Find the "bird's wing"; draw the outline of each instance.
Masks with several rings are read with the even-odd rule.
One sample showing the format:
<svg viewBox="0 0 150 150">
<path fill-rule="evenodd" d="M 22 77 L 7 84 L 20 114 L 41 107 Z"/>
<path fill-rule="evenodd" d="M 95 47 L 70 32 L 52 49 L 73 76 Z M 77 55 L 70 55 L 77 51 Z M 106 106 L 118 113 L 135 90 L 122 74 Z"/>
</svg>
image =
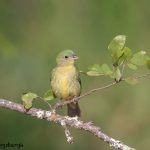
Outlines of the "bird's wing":
<svg viewBox="0 0 150 150">
<path fill-rule="evenodd" d="M 53 79 L 54 78 L 54 75 L 56 70 L 56 68 L 55 68 L 51 71 L 51 75 L 50 75 L 50 83 Z M 55 99 L 56 98 L 56 96 L 53 90 L 52 90 L 52 87 L 51 87 L 52 92 Z M 51 85 L 51 86 L 53 86 Z"/>
<path fill-rule="evenodd" d="M 77 79 L 80 84 L 81 89 L 82 87 L 82 85 L 80 75 L 78 70 L 76 68 L 77 75 Z"/>
</svg>

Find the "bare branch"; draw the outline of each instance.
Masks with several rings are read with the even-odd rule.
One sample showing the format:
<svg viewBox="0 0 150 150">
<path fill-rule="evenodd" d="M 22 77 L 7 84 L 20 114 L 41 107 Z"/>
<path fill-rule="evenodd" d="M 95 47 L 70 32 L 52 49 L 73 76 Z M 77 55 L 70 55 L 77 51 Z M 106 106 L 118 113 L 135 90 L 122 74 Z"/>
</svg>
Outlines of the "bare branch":
<svg viewBox="0 0 150 150">
<path fill-rule="evenodd" d="M 23 105 L 10 101 L 3 99 L 0 98 L 0 107 L 5 108 L 23 113 L 39 119 L 44 119 L 48 121 L 49 122 L 53 122 L 58 124 L 62 126 L 65 130 L 65 134 L 68 141 L 73 141 L 68 138 L 73 138 L 72 137 L 68 129 L 65 127 L 69 126 L 74 128 L 81 129 L 87 131 L 91 133 L 100 139 L 109 144 L 109 146 L 111 146 L 117 149 L 122 150 L 135 150 L 135 149 L 128 146 L 117 140 L 116 140 L 102 132 L 99 127 L 95 126 L 90 122 L 84 122 L 75 117 L 73 118 L 66 116 L 61 116 L 52 112 L 53 111 L 48 111 L 40 109 L 34 108 L 32 108 L 29 110 L 27 112 Z"/>
</svg>

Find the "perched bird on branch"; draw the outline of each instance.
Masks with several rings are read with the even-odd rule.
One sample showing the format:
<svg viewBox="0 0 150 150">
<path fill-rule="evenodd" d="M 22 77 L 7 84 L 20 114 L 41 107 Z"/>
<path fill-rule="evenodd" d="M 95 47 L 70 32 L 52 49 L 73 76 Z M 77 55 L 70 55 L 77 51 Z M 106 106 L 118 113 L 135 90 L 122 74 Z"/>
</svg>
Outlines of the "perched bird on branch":
<svg viewBox="0 0 150 150">
<path fill-rule="evenodd" d="M 54 96 L 55 97 L 63 101 L 68 101 L 73 99 L 74 98 L 79 96 L 81 92 L 81 80 L 80 82 L 79 74 L 74 64 L 75 64 L 75 62 L 78 58 L 78 56 L 71 50 L 65 50 L 61 52 L 60 52 L 57 57 L 56 59 L 57 65 L 52 71 L 51 80 L 51 86 Z M 73 117 L 82 115 L 81 114 L 80 109 L 78 103 L 76 102 L 71 103 L 67 104 L 68 110 L 68 116 Z"/>
</svg>

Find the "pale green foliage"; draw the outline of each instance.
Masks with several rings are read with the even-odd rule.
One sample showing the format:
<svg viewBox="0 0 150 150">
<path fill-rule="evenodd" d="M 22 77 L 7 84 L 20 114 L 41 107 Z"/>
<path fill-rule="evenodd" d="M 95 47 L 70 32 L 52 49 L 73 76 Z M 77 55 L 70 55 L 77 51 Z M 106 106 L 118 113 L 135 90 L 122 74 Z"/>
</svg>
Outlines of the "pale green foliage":
<svg viewBox="0 0 150 150">
<path fill-rule="evenodd" d="M 136 53 L 133 53 L 133 52 L 130 48 L 126 47 L 126 36 L 124 35 L 118 35 L 112 40 L 108 46 L 108 48 L 112 61 L 112 68 L 111 68 L 106 64 L 98 65 L 100 64 L 95 64 L 88 68 L 89 72 L 88 70 L 87 75 L 92 76 L 102 76 L 100 75 L 108 76 L 115 79 L 115 81 L 119 82 L 121 79 L 123 75 L 125 67 L 128 66 L 128 68 L 134 70 L 138 70 L 139 67 L 145 65 L 150 69 L 150 59 L 146 53 L 145 51 L 140 51 Z M 137 83 L 137 79 L 133 78 L 125 78 L 125 81 L 130 84 L 135 84 Z"/>
<path fill-rule="evenodd" d="M 122 56 L 123 52 L 122 49 L 124 48 L 126 39 L 126 36 L 122 35 L 119 35 L 115 37 L 110 43 L 108 47 L 108 49 L 112 58 L 112 62 L 113 64 L 117 62 L 115 61 L 118 61 L 118 58 Z"/>
<path fill-rule="evenodd" d="M 102 64 L 101 66 L 97 64 L 92 65 L 94 66 L 89 67 L 89 71 L 86 73 L 90 76 L 94 76 L 107 75 L 111 75 L 113 73 L 109 66 L 106 64 Z"/>
<path fill-rule="evenodd" d="M 118 56 L 118 61 L 116 62 L 119 66 L 120 65 L 125 62 L 129 60 L 131 58 L 132 54 L 132 52 L 130 48 L 126 47 L 125 46 L 122 50 L 122 54 L 119 58 Z"/>
<path fill-rule="evenodd" d="M 43 98 L 39 96 L 35 93 L 29 92 L 25 94 L 23 94 L 21 99 L 22 99 L 24 107 L 27 109 L 30 109 L 32 106 L 33 100 L 38 99 L 44 100 L 45 101 L 49 101 L 53 99 L 54 99 L 54 98 L 53 94 L 51 90 L 48 90 L 47 93 L 46 91 L 43 97 Z"/>
<path fill-rule="evenodd" d="M 145 51 L 141 51 L 136 53 L 135 53 L 131 59 L 131 63 L 138 66 L 141 66 L 146 64 L 149 58 L 146 54 L 146 52 Z"/>
<path fill-rule="evenodd" d="M 44 94 L 43 98 L 45 101 L 49 101 L 54 99 L 54 97 L 52 91 L 53 90 L 49 90 Z"/>
<path fill-rule="evenodd" d="M 26 109 L 30 109 L 32 106 L 32 101 L 38 97 L 38 95 L 34 93 L 28 92 L 30 93 L 23 94 L 22 97 L 23 104 Z"/>
<path fill-rule="evenodd" d="M 135 70 L 139 69 L 137 67 L 137 66 L 131 63 L 128 63 L 127 65 L 130 69 Z"/>
</svg>

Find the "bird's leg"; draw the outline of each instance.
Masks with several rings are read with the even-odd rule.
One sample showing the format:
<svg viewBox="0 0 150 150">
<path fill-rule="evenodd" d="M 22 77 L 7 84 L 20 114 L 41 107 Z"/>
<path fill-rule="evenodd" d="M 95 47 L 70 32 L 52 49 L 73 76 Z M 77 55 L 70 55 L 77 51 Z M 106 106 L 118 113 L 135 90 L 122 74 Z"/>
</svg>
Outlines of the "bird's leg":
<svg viewBox="0 0 150 150">
<path fill-rule="evenodd" d="M 63 103 L 60 99 L 54 106 L 54 110 L 56 110 L 60 108 L 62 108 L 63 104 Z"/>
<path fill-rule="evenodd" d="M 76 96 L 72 99 L 73 103 L 77 103 L 78 99 L 78 97 Z"/>
</svg>

